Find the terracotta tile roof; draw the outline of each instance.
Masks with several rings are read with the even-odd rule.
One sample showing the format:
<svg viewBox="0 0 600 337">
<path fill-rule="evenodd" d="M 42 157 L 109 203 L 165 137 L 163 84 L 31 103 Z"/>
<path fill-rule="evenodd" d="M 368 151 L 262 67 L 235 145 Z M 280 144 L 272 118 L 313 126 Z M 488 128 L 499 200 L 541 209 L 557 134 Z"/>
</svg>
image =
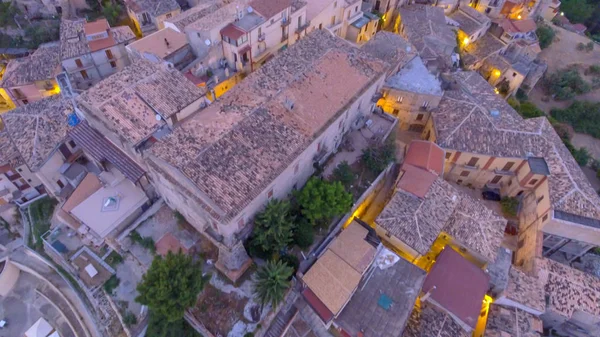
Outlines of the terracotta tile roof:
<svg viewBox="0 0 600 337">
<path fill-rule="evenodd" d="M 470 43 L 464 48 L 464 52 L 462 55 L 462 59 L 465 66 L 469 67 L 473 65 L 478 62 L 486 60 L 490 56 L 498 53 L 502 49 L 507 45 L 504 42 L 494 36 L 490 33 L 486 33 L 474 42 Z"/>
<path fill-rule="evenodd" d="M 32 84 L 36 81 L 53 80 L 56 75 L 61 71 L 60 61 L 59 46 L 59 42 L 53 42 L 40 45 L 34 53 L 29 56 L 10 60 L 0 81 L 0 87 L 8 88 Z"/>
<path fill-rule="evenodd" d="M 326 307 L 336 316 L 348 301 L 357 287 L 362 276 L 373 261 L 376 251 L 375 247 L 365 241 L 368 231 L 356 222 L 353 222 L 337 236 L 325 252 L 305 274 L 302 279 L 303 281 Z"/>
<path fill-rule="evenodd" d="M 246 34 L 247 33 L 234 25 L 235 24 L 230 23 L 230 24 L 224 27 L 220 32 L 221 36 L 227 37 L 231 39 L 236 40 L 240 37 Z"/>
<path fill-rule="evenodd" d="M 188 10 L 182 12 L 175 16 L 171 18 L 166 20 L 166 22 L 173 23 L 180 32 L 184 32 L 184 28 L 190 24 L 202 18 L 204 18 L 217 11 L 217 10 L 225 5 L 223 2 L 218 2 L 214 3 L 211 1 L 206 2 L 202 2 Z"/>
<path fill-rule="evenodd" d="M 464 152 L 484 154 L 497 157 L 514 158 L 540 157 L 545 159 L 550 172 L 549 183 L 550 197 L 554 210 L 594 219 L 600 219 L 600 198 L 562 141 L 546 118 L 540 117 L 525 120 L 501 98 L 481 76 L 474 72 L 457 72 L 449 80 L 461 87 L 454 90 L 447 90 L 438 107 L 432 114 L 437 137 L 436 142 L 443 148 Z"/>
<path fill-rule="evenodd" d="M 469 326 L 474 329 L 476 326 L 482 306 L 483 300 L 489 285 L 489 276 L 481 269 L 463 257 L 447 245 L 437 257 L 435 263 L 427 275 L 422 288 L 423 293 L 430 293 L 430 299 Z"/>
<path fill-rule="evenodd" d="M 419 197 L 402 189 L 402 184 L 376 219 L 377 225 L 388 231 L 420 254 L 426 254 L 434 240 L 444 231 L 466 247 L 480 254 L 490 262 L 494 262 L 503 237 L 506 220 L 494 213 L 479 201 L 459 191 L 449 183 L 438 177 L 433 182 L 424 197 Z M 425 175 L 418 176 L 410 175 L 406 177 L 409 182 L 417 183 L 431 173 L 422 171 Z M 401 177 L 400 182 L 405 179 Z"/>
<path fill-rule="evenodd" d="M 505 297 L 511 301 L 521 305 L 523 310 L 526 310 L 534 314 L 541 314 L 545 312 L 545 302 L 543 285 L 540 281 L 538 277 L 528 275 L 515 267 L 512 267 L 509 272 L 509 277 L 507 287 L 500 296 Z"/>
<path fill-rule="evenodd" d="M 86 35 L 94 34 L 98 33 L 105 32 L 110 29 L 110 25 L 106 19 L 99 19 L 97 20 L 92 22 L 88 22 L 84 24 L 83 29 Z"/>
<path fill-rule="evenodd" d="M 176 52 L 182 48 L 189 45 L 187 37 L 184 33 L 180 33 L 169 27 L 160 30 L 132 43 L 127 46 L 141 54 L 148 52 L 153 54 L 163 59 Z"/>
<path fill-rule="evenodd" d="M 96 161 L 101 162 L 107 161 L 114 165 L 125 177 L 135 183 L 144 175 L 145 171 L 134 161 L 130 158 L 111 142 L 88 124 L 87 121 L 83 121 L 69 132 L 69 135 L 75 142 L 79 146 Z"/>
<path fill-rule="evenodd" d="M 195 15 L 189 16 L 186 22 L 192 21 L 190 19 L 194 18 L 196 19 L 189 23 L 184 27 L 196 31 L 210 31 L 216 28 L 223 27 L 227 24 L 235 20 L 237 11 L 242 10 L 247 10 L 246 7 L 249 0 L 235 0 L 225 4 L 217 5 L 200 11 Z"/>
<path fill-rule="evenodd" d="M 126 6 L 136 13 L 148 12 L 151 16 L 155 17 L 177 10 L 181 8 L 176 0 L 126 0 L 125 2 Z"/>
<path fill-rule="evenodd" d="M 450 315 L 441 311 L 430 304 L 421 302 L 420 307 L 415 307 L 411 314 L 408 323 L 401 336 L 406 337 L 467 337 L 471 336 L 456 323 Z"/>
<path fill-rule="evenodd" d="M 578 311 L 582 311 L 595 316 L 600 316 L 600 278 L 575 269 L 561 263 L 545 258 L 537 258 L 536 263 L 537 274 L 544 287 L 545 293 L 548 300 L 547 311 L 561 315 L 567 318 L 571 318 L 574 313 Z"/>
<path fill-rule="evenodd" d="M 398 34 L 384 31 L 380 31 L 361 47 L 363 51 L 390 64 L 391 68 L 396 70 L 404 66 L 417 55 L 416 49 L 404 38 Z"/>
<path fill-rule="evenodd" d="M 108 25 L 108 38 L 88 42 L 86 36 L 86 26 L 90 34 L 93 32 L 99 33 L 98 29 L 105 27 L 109 24 L 103 19 L 95 22 L 87 23 L 85 19 L 78 20 L 62 20 L 60 27 L 60 58 L 63 60 L 74 58 L 92 52 L 107 48 L 119 44 L 134 40 L 135 36 L 131 29 L 127 26 L 122 26 L 111 28 Z"/>
<path fill-rule="evenodd" d="M 455 21 L 459 24 L 459 28 L 468 35 L 472 35 L 487 25 L 491 24 L 491 19 L 482 13 L 469 6 L 462 6 L 448 16 L 451 19 Z"/>
<path fill-rule="evenodd" d="M 485 332 L 485 337 L 541 337 L 543 332 L 543 325 L 541 319 L 534 315 L 516 308 L 503 307 L 503 306 L 492 304 L 489 309 L 489 310 Z"/>
<path fill-rule="evenodd" d="M 411 44 L 415 46 L 421 57 L 425 59 L 429 59 L 440 58 L 446 66 L 451 64 L 450 57 L 456 45 L 456 39 L 454 31 L 446 24 L 446 20 L 443 8 L 425 5 L 407 5 L 399 9 L 402 24 L 404 28 L 404 33 Z"/>
<path fill-rule="evenodd" d="M 413 195 L 419 198 L 425 198 L 432 185 L 436 180 L 438 175 L 406 163 L 401 166 L 402 176 L 397 185 L 397 188 L 403 191 Z"/>
<path fill-rule="evenodd" d="M 165 125 L 164 121 L 196 101 L 205 94 L 205 90 L 197 87 L 176 70 L 167 68 L 163 65 L 155 64 L 141 58 L 120 71 L 103 80 L 85 92 L 77 98 L 80 108 L 92 115 L 96 116 L 105 121 L 106 127 L 128 141 L 132 145 L 137 144 Z M 155 119 L 157 114 L 161 116 L 160 120 Z"/>
<path fill-rule="evenodd" d="M 193 116 L 170 134 L 152 146 L 154 154 L 180 170 L 219 207 L 222 219 L 231 219 L 272 182 L 341 112 L 361 93 L 385 72 L 386 64 L 368 57 L 342 40 L 322 31 L 315 32 L 277 56 L 233 88 L 213 104 Z M 293 104 L 292 114 L 285 105 Z"/>
<path fill-rule="evenodd" d="M 506 18 L 500 22 L 500 26 L 507 32 L 512 33 L 526 33 L 535 31 L 537 29 L 537 25 L 533 19 L 513 20 Z"/>
<path fill-rule="evenodd" d="M 59 145 L 66 139 L 67 133 L 70 128 L 67 122 L 67 116 L 75 111 L 70 100 L 64 99 L 59 95 L 54 95 L 12 110 L 2 115 L 2 119 L 7 131 L 14 143 L 16 147 L 28 166 L 33 171 L 38 170 Z"/>
<path fill-rule="evenodd" d="M 0 165 L 3 166 L 8 164 L 9 166 L 16 167 L 12 165 L 23 161 L 17 149 L 12 141 L 8 132 L 4 126 L 1 126 L 0 135 Z"/>
<path fill-rule="evenodd" d="M 384 269 L 378 266 L 373 268 L 368 277 L 364 277 L 351 299 L 336 319 L 335 324 L 340 327 L 351 336 L 358 336 L 361 331 L 367 337 L 373 336 L 382 337 L 399 337 L 404 329 L 411 314 L 425 277 L 426 272 L 403 258 L 399 258 L 396 263 Z M 392 304 L 388 307 L 382 306 L 382 302 L 388 299 Z"/>
<path fill-rule="evenodd" d="M 404 158 L 404 164 L 409 164 L 440 175 L 443 173 L 444 165 L 445 151 L 436 144 L 432 142 L 420 140 L 413 140 L 409 145 L 408 149 Z"/>
<path fill-rule="evenodd" d="M 268 19 L 274 16 L 282 11 L 287 8 L 291 6 L 293 0 L 252 0 L 249 4 L 253 9 L 266 19 Z"/>
</svg>

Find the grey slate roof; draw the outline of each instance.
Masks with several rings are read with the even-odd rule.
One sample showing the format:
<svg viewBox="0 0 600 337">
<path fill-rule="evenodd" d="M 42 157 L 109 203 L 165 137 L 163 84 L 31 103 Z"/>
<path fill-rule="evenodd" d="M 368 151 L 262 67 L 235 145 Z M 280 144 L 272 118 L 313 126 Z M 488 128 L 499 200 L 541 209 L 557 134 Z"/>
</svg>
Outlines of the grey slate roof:
<svg viewBox="0 0 600 337">
<path fill-rule="evenodd" d="M 144 175 L 145 171 L 134 161 L 130 158 L 106 138 L 88 124 L 87 121 L 83 121 L 69 132 L 70 137 L 74 140 L 77 145 L 83 148 L 85 152 L 98 162 L 108 161 L 112 164 L 128 179 L 135 183 Z"/>
</svg>

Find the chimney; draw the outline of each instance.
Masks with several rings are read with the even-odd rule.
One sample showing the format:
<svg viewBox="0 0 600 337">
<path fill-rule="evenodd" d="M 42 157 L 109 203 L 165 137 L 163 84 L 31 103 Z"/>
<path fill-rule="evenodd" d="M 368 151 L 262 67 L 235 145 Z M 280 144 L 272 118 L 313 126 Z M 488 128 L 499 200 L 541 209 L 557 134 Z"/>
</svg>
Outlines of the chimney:
<svg viewBox="0 0 600 337">
<path fill-rule="evenodd" d="M 422 296 L 421 297 L 421 302 L 423 302 L 427 300 L 431 295 L 432 293 L 436 288 L 436 286 L 433 286 L 429 291 Z"/>
</svg>

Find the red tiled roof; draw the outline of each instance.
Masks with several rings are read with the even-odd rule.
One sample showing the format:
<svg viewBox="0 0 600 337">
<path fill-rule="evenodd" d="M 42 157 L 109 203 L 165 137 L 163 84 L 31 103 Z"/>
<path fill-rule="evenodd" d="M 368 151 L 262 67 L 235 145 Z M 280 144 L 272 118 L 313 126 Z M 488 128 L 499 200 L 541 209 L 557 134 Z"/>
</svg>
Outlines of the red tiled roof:
<svg viewBox="0 0 600 337">
<path fill-rule="evenodd" d="M 229 24 L 220 31 L 221 35 L 227 37 L 231 39 L 236 40 L 240 37 L 247 33 L 244 31 L 232 24 Z"/>
<path fill-rule="evenodd" d="M 100 19 L 92 22 L 88 22 L 84 24 L 84 31 L 86 35 L 94 34 L 102 32 L 105 32 L 111 27 L 106 19 Z"/>
<path fill-rule="evenodd" d="M 397 187 L 416 196 L 420 198 L 424 198 L 426 194 L 437 177 L 436 175 L 430 172 L 406 163 L 402 165 L 401 171 L 405 171 L 402 176 L 398 183 Z"/>
<path fill-rule="evenodd" d="M 518 4 L 510 1 L 506 1 L 502 9 L 501 10 L 501 14 L 503 15 L 510 14 L 514 8 L 518 6 Z"/>
<path fill-rule="evenodd" d="M 254 11 L 258 12 L 262 16 L 267 19 L 268 19 L 283 11 L 286 8 L 291 6 L 292 2 L 291 0 L 253 0 L 250 4 Z"/>
<path fill-rule="evenodd" d="M 489 276 L 482 270 L 467 260 L 449 246 L 446 246 L 437 258 L 437 260 L 431 269 L 425 280 L 422 290 L 425 293 L 431 291 L 430 298 L 443 308 L 469 326 L 475 329 L 482 306 L 482 302 L 489 287 Z"/>
<path fill-rule="evenodd" d="M 135 183 L 145 174 L 145 171 L 134 161 L 119 149 L 115 145 L 93 128 L 85 121 L 83 121 L 69 132 L 70 137 L 75 141 L 75 143 L 83 148 L 85 152 L 98 162 L 107 161 L 114 165 L 126 178 Z"/>
<path fill-rule="evenodd" d="M 333 319 L 333 314 L 325 305 L 310 289 L 311 288 L 306 287 L 302 292 L 303 295 L 307 302 L 311 307 L 319 316 L 323 321 L 323 322 L 327 323 Z"/>
<path fill-rule="evenodd" d="M 434 143 L 432 142 L 420 140 L 415 140 L 410 143 L 404 161 L 405 164 L 409 164 L 429 171 L 432 171 L 440 175 L 442 174 L 444 167 L 444 158 L 445 154 L 443 149 Z"/>
<path fill-rule="evenodd" d="M 580 23 L 572 25 L 573 29 L 577 31 L 578 32 L 585 32 L 587 29 L 588 28 L 584 25 Z"/>
<path fill-rule="evenodd" d="M 506 31 L 512 33 L 525 33 L 535 31 L 537 27 L 535 21 L 531 19 L 521 20 L 514 20 L 506 19 L 501 22 L 501 27 Z"/>
</svg>

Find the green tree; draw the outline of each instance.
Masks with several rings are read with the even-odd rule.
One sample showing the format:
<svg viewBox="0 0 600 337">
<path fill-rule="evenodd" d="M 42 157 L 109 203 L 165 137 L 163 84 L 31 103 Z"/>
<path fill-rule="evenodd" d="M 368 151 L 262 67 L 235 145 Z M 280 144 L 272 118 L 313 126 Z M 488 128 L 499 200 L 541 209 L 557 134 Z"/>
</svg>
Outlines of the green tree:
<svg viewBox="0 0 600 337">
<path fill-rule="evenodd" d="M 536 35 L 538 36 L 539 44 L 542 50 L 550 46 L 554 39 L 555 35 L 555 31 L 549 26 L 545 24 L 540 24 L 542 25 L 539 25 L 536 31 Z"/>
<path fill-rule="evenodd" d="M 347 161 L 343 161 L 334 169 L 333 174 L 333 180 L 341 182 L 346 188 L 349 188 L 352 183 L 354 180 L 354 174 L 350 166 Z"/>
<path fill-rule="evenodd" d="M 255 226 L 253 232 L 253 241 L 264 251 L 271 254 L 276 253 L 284 249 L 293 242 L 293 231 L 294 227 L 293 218 L 290 214 L 290 202 L 274 199 L 269 202 L 264 210 L 256 215 L 254 221 Z"/>
<path fill-rule="evenodd" d="M 591 158 L 591 156 L 586 148 L 582 147 L 578 149 L 575 149 L 575 151 L 572 151 L 573 156 L 577 163 L 581 166 L 586 166 Z"/>
<path fill-rule="evenodd" d="M 576 131 L 588 134 L 596 138 L 600 138 L 600 103 L 581 101 L 574 101 L 567 109 L 551 109 L 551 116 L 561 122 L 565 122 L 571 125 Z"/>
<path fill-rule="evenodd" d="M 255 294 L 259 301 L 263 306 L 266 304 L 270 304 L 275 308 L 284 298 L 286 292 L 290 285 L 289 280 L 293 272 L 293 268 L 281 261 L 269 261 L 266 265 L 260 268 L 257 272 L 255 282 Z"/>
<path fill-rule="evenodd" d="M 317 225 L 334 217 L 342 214 L 348 211 L 352 204 L 352 195 L 346 191 L 340 182 L 327 182 L 312 176 L 302 190 L 296 193 L 297 201 L 301 208 L 301 212 L 313 225 Z"/>
<path fill-rule="evenodd" d="M 182 318 L 172 322 L 165 321 L 162 316 L 158 315 L 151 311 L 150 310 L 149 315 L 148 327 L 146 333 L 146 337 L 175 337 L 173 336 L 182 337 L 203 337 L 194 329 Z"/>
<path fill-rule="evenodd" d="M 590 18 L 593 13 L 595 8 L 594 5 L 589 3 L 585 0 L 563 0 L 560 6 L 560 10 L 564 12 L 567 18 L 573 23 L 583 23 Z"/>
<path fill-rule="evenodd" d="M 191 257 L 180 252 L 176 254 L 169 252 L 166 257 L 156 256 L 149 269 L 140 282 L 137 287 L 139 294 L 136 301 L 149 307 L 153 314 L 161 316 L 164 321 L 168 323 L 172 323 L 182 319 L 185 310 L 195 304 L 198 295 L 210 277 L 202 277 L 201 262 L 194 262 Z"/>
<path fill-rule="evenodd" d="M 15 15 L 19 14 L 19 11 L 17 7 L 13 5 L 11 1 L 7 1 L 9 2 L 0 2 L 0 27 L 12 26 L 16 25 L 14 21 L 14 19 Z"/>
<path fill-rule="evenodd" d="M 511 217 L 515 217 L 517 214 L 519 204 L 519 200 L 517 198 L 511 197 L 503 197 L 501 201 L 501 208 L 504 215 Z"/>
<path fill-rule="evenodd" d="M 118 24 L 119 18 L 122 12 L 122 8 L 119 4 L 115 3 L 113 3 L 109 1 L 104 4 L 102 11 L 103 14 L 111 26 L 115 26 Z"/>
<path fill-rule="evenodd" d="M 526 119 L 538 117 L 545 116 L 544 112 L 538 108 L 537 107 L 536 105 L 528 101 L 526 102 L 521 103 L 517 110 L 521 116 Z"/>
<path fill-rule="evenodd" d="M 384 144 L 379 146 L 363 149 L 361 159 L 367 168 L 374 173 L 378 174 L 386 168 L 388 164 L 396 160 L 395 153 L 396 153 L 395 142 L 391 141 L 388 141 Z"/>
<path fill-rule="evenodd" d="M 314 240 L 314 229 L 311 223 L 306 219 L 302 217 L 299 222 L 298 222 L 294 231 L 294 243 L 302 249 L 306 249 L 310 247 Z"/>
</svg>

